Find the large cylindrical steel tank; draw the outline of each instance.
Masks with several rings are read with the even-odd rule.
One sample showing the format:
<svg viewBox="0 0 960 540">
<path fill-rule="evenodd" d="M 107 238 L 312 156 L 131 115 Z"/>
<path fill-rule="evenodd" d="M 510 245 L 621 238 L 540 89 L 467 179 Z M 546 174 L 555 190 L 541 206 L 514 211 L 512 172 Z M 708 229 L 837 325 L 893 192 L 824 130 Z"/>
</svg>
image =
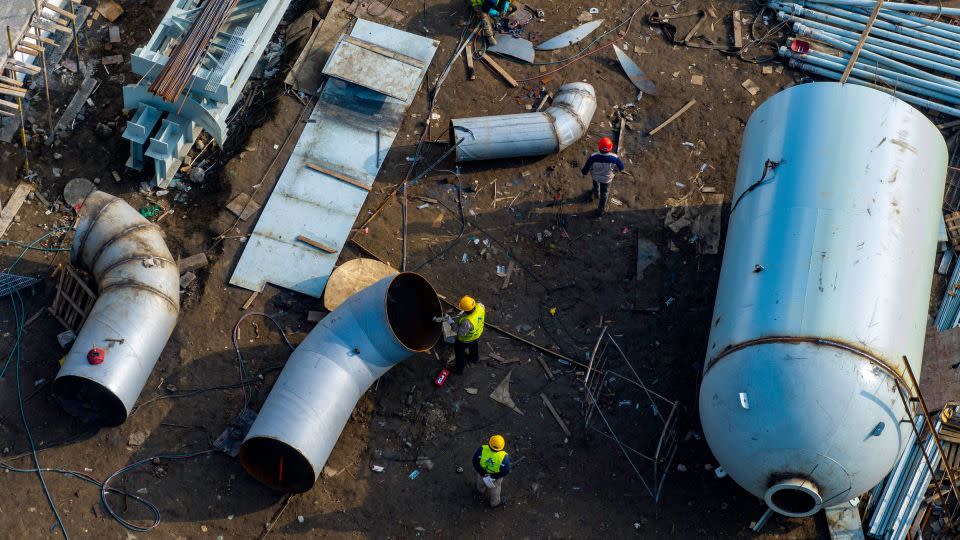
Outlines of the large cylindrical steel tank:
<svg viewBox="0 0 960 540">
<path fill-rule="evenodd" d="M 947 162 L 947 149 L 941 134 L 925 116 L 901 100 L 869 88 L 831 83 L 797 85 L 772 97 L 754 112 L 746 127 L 698 405 L 706 439 L 717 460 L 744 489 L 766 500 L 772 509 L 787 516 L 806 516 L 859 495 L 883 480 L 904 447 L 912 415 L 903 408 L 896 384 L 909 388 L 904 376 L 904 356 L 919 377 Z"/>
</svg>

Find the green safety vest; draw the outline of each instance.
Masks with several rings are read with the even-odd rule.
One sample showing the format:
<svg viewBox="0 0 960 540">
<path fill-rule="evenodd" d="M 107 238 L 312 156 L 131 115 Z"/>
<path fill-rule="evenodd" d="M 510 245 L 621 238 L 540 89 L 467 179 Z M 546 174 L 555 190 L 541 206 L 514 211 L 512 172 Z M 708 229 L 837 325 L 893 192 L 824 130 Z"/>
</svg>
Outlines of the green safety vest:
<svg viewBox="0 0 960 540">
<path fill-rule="evenodd" d="M 465 336 L 458 336 L 459 342 L 469 343 L 478 340 L 481 336 L 484 330 L 485 312 L 485 308 L 482 304 L 477 303 L 474 309 L 470 312 L 464 314 L 457 319 L 458 327 L 465 321 L 469 321 L 472 325 L 472 330 Z"/>
<path fill-rule="evenodd" d="M 488 474 L 496 474 L 500 472 L 501 466 L 504 460 L 507 456 L 507 452 L 503 451 L 495 452 L 487 445 L 482 445 L 481 450 L 480 465 Z"/>
</svg>

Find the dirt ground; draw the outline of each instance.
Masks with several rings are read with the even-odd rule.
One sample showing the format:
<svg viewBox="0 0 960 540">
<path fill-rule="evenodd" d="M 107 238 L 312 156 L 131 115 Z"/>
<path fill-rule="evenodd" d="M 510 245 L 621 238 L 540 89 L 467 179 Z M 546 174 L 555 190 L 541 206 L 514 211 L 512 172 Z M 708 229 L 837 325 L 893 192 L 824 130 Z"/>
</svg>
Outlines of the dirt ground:
<svg viewBox="0 0 960 540">
<path fill-rule="evenodd" d="M 699 433 L 697 393 L 721 255 L 700 254 L 689 226 L 675 233 L 663 225 L 669 207 L 685 196 L 696 207 L 701 184 L 724 194 L 724 219 L 734 181 L 743 126 L 755 106 L 799 77 L 788 71 L 762 74 L 762 66 L 710 49 L 675 46 L 645 20 L 651 12 L 675 13 L 669 5 L 603 0 L 591 5 L 539 0 L 546 17 L 528 28 L 542 39 L 574 26 L 580 13 L 596 6 L 608 29 L 640 8 L 624 38 L 630 53 L 656 84 L 658 93 L 640 98 L 608 48 L 551 75 L 535 67 L 502 62 L 518 79 L 552 77 L 544 86 L 555 92 L 563 81 L 585 80 L 597 87 L 599 106 L 588 136 L 557 156 L 462 166 L 463 210 L 470 223 L 455 244 L 460 228 L 452 161 L 411 188 L 408 268 L 422 273 L 448 299 L 470 292 L 487 305 L 490 321 L 580 361 L 590 352 L 602 325 L 608 325 L 649 387 L 679 403 L 678 449 L 658 506 L 648 495 L 615 444 L 584 429 L 581 370 L 541 355 L 559 376 L 548 382 L 534 349 L 491 331 L 484 336 L 480 362 L 439 390 L 431 382 L 452 350 L 419 355 L 392 370 L 362 399 L 313 491 L 293 497 L 269 537 L 680 538 L 825 538 L 822 522 L 774 517 L 759 536 L 748 529 L 764 510 L 762 502 L 711 470 L 716 464 Z M 100 178 L 99 187 L 139 208 L 157 201 L 175 210 L 161 224 L 176 257 L 206 252 L 212 263 L 184 293 L 180 321 L 127 423 L 117 428 L 96 429 L 62 412 L 49 393 L 62 351 L 55 338 L 64 329 L 45 311 L 55 291 L 49 278 L 25 295 L 27 315 L 39 314 L 22 335 L 21 384 L 27 399 L 25 410 L 43 467 L 84 471 L 98 479 L 145 457 L 206 451 L 244 404 L 241 389 L 191 391 L 237 383 L 237 359 L 229 336 L 250 293 L 227 284 L 256 218 L 238 224 L 224 205 L 239 193 L 252 193 L 261 205 L 268 197 L 302 123 L 303 104 L 274 80 L 261 85 L 224 154 L 224 166 L 185 194 L 145 197 L 138 187 L 147 176 L 125 168 L 120 71 L 129 70 L 129 63 L 96 72 L 102 82 L 82 120 L 51 147 L 34 137 L 29 146 L 34 182 L 53 201 L 72 177 Z M 282 498 L 247 475 L 237 461 L 221 453 L 185 460 L 161 459 L 116 478 L 111 485 L 137 493 L 159 507 L 163 522 L 151 532 L 129 532 L 104 515 L 97 487 L 50 471 L 44 477 L 69 533 L 75 538 L 256 538 L 278 510 Z M 464 62 L 458 58 L 436 101 L 440 118 L 430 137 L 439 138 L 449 118 L 521 112 L 536 101 L 529 88 L 511 89 L 480 63 L 475 81 L 466 81 Z M 60 536 L 36 474 L 1 473 L 0 528 L 7 539 Z M 627 172 L 613 183 L 611 211 L 599 220 L 581 197 L 589 184 L 578 171 L 600 137 L 615 135 L 616 111 L 635 102 L 625 140 Z M 452 53 L 469 14 L 465 2 L 395 0 L 390 6 L 405 13 L 398 27 L 442 41 L 428 80 L 431 84 Z M 472 452 L 494 431 L 505 435 L 515 468 L 505 482 L 506 508 L 489 510 L 472 494 Z M 250 371 L 264 375 L 253 402 L 259 408 L 290 351 L 268 321 L 250 316 L 240 328 L 240 343 Z M 125 0 L 121 46 L 106 50 L 106 26 L 101 19 L 85 32 L 83 50 L 94 61 L 107 54 L 129 54 L 150 35 L 169 3 Z M 427 99 L 420 92 L 359 219 L 364 221 L 405 174 L 427 114 Z M 15 367 L 0 380 L 0 459 L 14 467 L 33 468 L 17 402 Z M 268 286 L 250 308 L 276 316 L 295 345 L 312 329 L 306 312 L 323 309 L 320 301 Z M 369 253 L 401 267 L 401 209 L 393 198 L 356 239 Z M 3 239 L 27 243 L 56 225 L 73 223 L 72 210 L 48 213 L 35 201 L 28 201 Z M 731 11 L 755 9 L 748 2 L 681 0 L 679 12 L 710 8 L 705 33 L 717 44 L 726 45 Z M 17 184 L 22 148 L 0 142 L 0 200 L 5 201 Z M 66 254 L 30 251 L 15 272 L 40 276 L 67 260 Z M 511 369 L 511 391 L 523 416 L 486 397 Z M 112 504 L 126 519 L 145 527 L 152 517 L 141 505 L 112 496 Z M 4 298 L 0 315 L 0 350 L 8 351 L 15 341 L 13 312 Z M 661 256 L 637 279 L 637 240 L 654 241 Z M 693 98 L 698 104 L 654 137 L 645 134 Z M 496 266 L 507 264 L 509 255 L 518 263 L 510 287 L 502 289 Z M 567 438 L 540 400 L 544 392 L 571 427 Z M 44 126 L 44 102 L 37 98 L 30 107 L 31 127 Z M 1 245 L 0 262 L 5 269 L 22 251 L 17 245 Z M 298 2 L 287 16 L 288 22 L 313 2 Z M 754 97 L 740 85 L 749 78 L 761 89 Z M 425 159 L 432 162 L 444 149 L 429 144 Z M 419 456 L 432 461 L 412 480 Z M 681 36 L 693 25 L 690 18 L 675 23 Z M 147 434 L 142 445 L 129 446 L 131 434 Z M 351 244 L 340 261 L 363 255 Z M 542 59 L 559 60 L 572 52 L 563 49 Z M 520 361 L 504 366 L 490 355 Z M 439 200 L 425 208 L 418 196 Z M 61 109 L 68 93 L 54 96 Z"/>
</svg>

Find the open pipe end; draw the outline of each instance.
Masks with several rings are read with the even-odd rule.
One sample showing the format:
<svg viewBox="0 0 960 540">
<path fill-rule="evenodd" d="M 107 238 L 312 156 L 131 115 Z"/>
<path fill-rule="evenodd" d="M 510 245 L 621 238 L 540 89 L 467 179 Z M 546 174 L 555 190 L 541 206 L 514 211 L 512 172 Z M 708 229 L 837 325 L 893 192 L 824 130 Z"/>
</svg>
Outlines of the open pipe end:
<svg viewBox="0 0 960 540">
<path fill-rule="evenodd" d="M 263 437 L 255 437 L 244 442 L 240 449 L 239 458 L 242 465 L 248 473 L 262 483 L 275 490 L 290 493 L 300 493 L 308 491 L 313 487 L 317 476 L 306 457 L 297 450 L 287 444 L 275 439 Z"/>
<path fill-rule="evenodd" d="M 442 316 L 442 306 L 436 292 L 426 279 L 416 273 L 402 273 L 395 277 L 388 290 L 386 307 L 389 323 L 394 334 L 403 346 L 413 352 L 424 352 L 433 347 L 442 337 L 442 324 L 434 320 Z"/>
<path fill-rule="evenodd" d="M 63 409 L 71 415 L 96 422 L 105 427 L 112 427 L 121 425 L 126 420 L 128 413 L 124 404 L 112 391 L 97 382 L 83 377 L 69 375 L 56 378 L 53 383 L 53 393 Z"/>
<path fill-rule="evenodd" d="M 768 507 L 780 514 L 790 517 L 806 517 L 815 514 L 822 508 L 823 500 L 815 484 L 807 480 L 796 478 L 780 481 L 769 488 L 764 497 Z"/>
</svg>

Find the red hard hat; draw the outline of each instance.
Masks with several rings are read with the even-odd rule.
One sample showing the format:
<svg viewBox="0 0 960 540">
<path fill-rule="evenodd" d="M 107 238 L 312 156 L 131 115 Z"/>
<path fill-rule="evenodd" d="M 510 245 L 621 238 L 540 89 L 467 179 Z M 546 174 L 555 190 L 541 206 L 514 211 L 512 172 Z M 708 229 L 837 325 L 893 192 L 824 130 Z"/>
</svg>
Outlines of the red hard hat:
<svg viewBox="0 0 960 540">
<path fill-rule="evenodd" d="M 604 137 L 599 140 L 598 147 L 601 152 L 610 152 L 613 150 L 614 144 L 612 140 L 608 137 Z"/>
</svg>

